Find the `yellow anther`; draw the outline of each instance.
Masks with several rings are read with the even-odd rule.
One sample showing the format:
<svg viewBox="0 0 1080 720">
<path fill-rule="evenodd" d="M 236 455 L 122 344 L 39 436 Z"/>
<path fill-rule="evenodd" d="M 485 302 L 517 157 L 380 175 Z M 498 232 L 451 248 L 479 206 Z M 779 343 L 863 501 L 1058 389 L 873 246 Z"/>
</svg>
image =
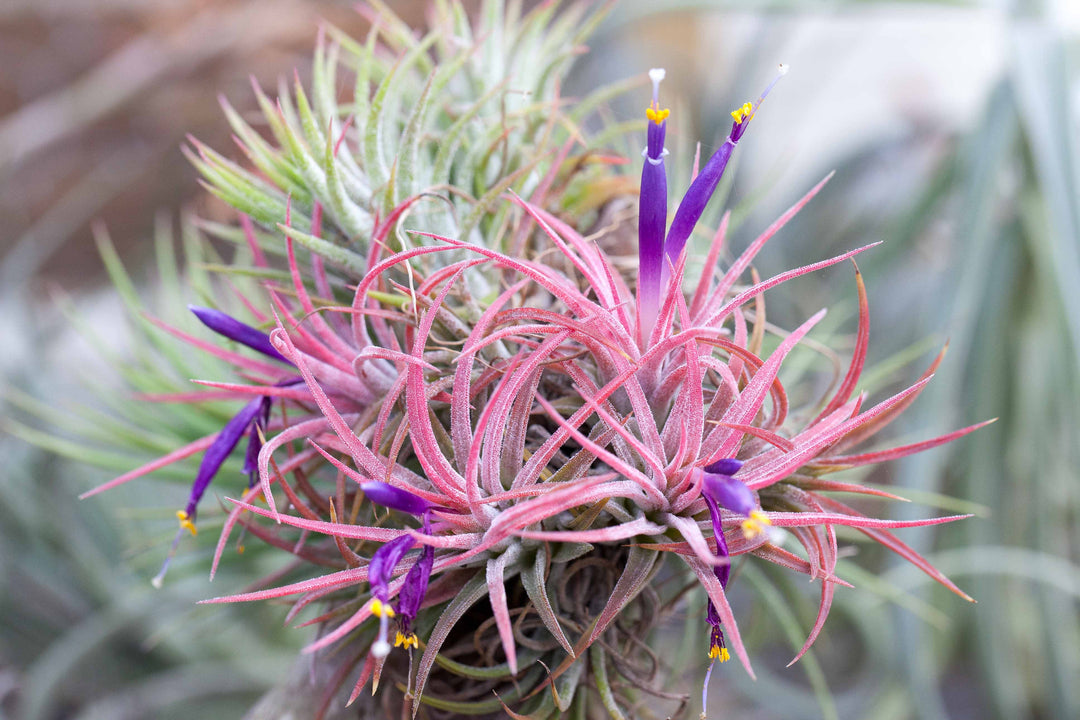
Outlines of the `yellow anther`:
<svg viewBox="0 0 1080 720">
<path fill-rule="evenodd" d="M 727 648 L 715 644 L 710 647 L 709 654 L 709 658 L 712 659 L 717 660 L 722 663 L 727 662 L 730 658 L 730 654 Z"/>
<path fill-rule="evenodd" d="M 372 614 L 378 617 L 394 618 L 395 613 L 390 605 L 385 603 L 378 599 L 373 599 L 371 607 Z"/>
<path fill-rule="evenodd" d="M 741 525 L 745 539 L 749 540 L 752 539 L 764 531 L 764 526 L 772 526 L 772 522 L 762 511 L 753 510 L 748 519 L 744 520 Z"/>
<path fill-rule="evenodd" d="M 658 125 L 662 123 L 670 114 L 670 109 L 659 109 L 651 106 L 646 109 L 646 115 L 648 119 Z"/>
<path fill-rule="evenodd" d="M 419 642 L 415 633 L 411 633 L 407 636 L 399 631 L 397 631 L 394 647 L 399 647 L 403 646 L 406 650 L 412 647 L 418 648 Z"/>
<path fill-rule="evenodd" d="M 236 549 L 238 554 L 242 554 L 244 553 L 246 548 L 245 546 L 241 544 L 242 545 L 238 545 Z"/>
<path fill-rule="evenodd" d="M 734 120 L 737 124 L 741 124 L 744 120 L 753 114 L 754 108 L 751 102 L 745 102 L 742 106 L 731 113 Z"/>
<path fill-rule="evenodd" d="M 192 536 L 197 536 L 197 529 L 186 511 L 181 510 L 176 512 L 176 516 L 179 521 L 181 528 L 186 529 L 190 532 Z"/>
</svg>

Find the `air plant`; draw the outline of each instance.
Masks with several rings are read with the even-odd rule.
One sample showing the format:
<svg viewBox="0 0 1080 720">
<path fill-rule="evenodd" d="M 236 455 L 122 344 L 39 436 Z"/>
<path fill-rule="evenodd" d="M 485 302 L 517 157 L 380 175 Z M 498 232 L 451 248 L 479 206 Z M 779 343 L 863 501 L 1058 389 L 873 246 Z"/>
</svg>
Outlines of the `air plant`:
<svg viewBox="0 0 1080 720">
<path fill-rule="evenodd" d="M 706 612 L 686 619 L 700 629 L 706 678 L 733 653 L 752 677 L 751 659 L 727 595 L 734 559 L 746 554 L 805 575 L 820 586 L 820 607 L 797 661 L 820 634 L 839 584 L 837 526 L 849 526 L 905 558 L 961 597 L 971 599 L 890 531 L 948 522 L 966 515 L 902 521 L 870 517 L 833 497 L 835 492 L 897 498 L 884 491 L 828 478 L 835 471 L 894 459 L 951 441 L 980 426 L 888 450 L 855 452 L 917 399 L 941 358 L 913 386 L 871 405 L 857 390 L 869 343 L 868 295 L 853 258 L 871 245 L 760 280 L 752 264 L 759 251 L 825 186 L 825 178 L 719 271 L 729 218 L 722 218 L 692 292 L 684 293 L 687 247 L 738 143 L 785 67 L 759 98 L 734 110 L 730 135 L 693 178 L 668 224 L 665 134 L 669 111 L 660 107 L 661 70 L 654 70 L 638 199 L 637 273 L 627 273 L 625 244 L 607 242 L 595 209 L 634 194 L 619 161 L 598 151 L 614 137 L 588 136 L 575 126 L 600 100 L 574 105 L 559 97 L 556 79 L 579 42 L 580 5 L 557 17 L 549 2 L 523 18 L 487 2 L 478 29 L 470 28 L 460 4 L 442 2 L 430 34 L 419 40 L 378 5 L 372 32 L 363 46 L 333 30 L 316 55 L 314 106 L 299 83 L 275 105 L 257 91 L 278 149 L 225 106 L 253 172 L 200 145 L 192 156 L 212 191 L 244 213 L 240 230 L 212 229 L 243 244 L 260 280 L 237 294 L 254 326 L 216 309 L 191 308 L 208 329 L 263 356 L 257 359 L 158 323 L 233 366 L 243 383 L 212 379 L 213 396 L 157 396 L 157 400 L 233 399 L 241 408 L 223 428 L 98 489 L 105 489 L 202 452 L 169 558 L 194 524 L 211 480 L 227 496 L 237 487 L 221 469 L 245 435 L 246 491 L 228 503 L 211 570 L 214 574 L 237 527 L 300 559 L 295 582 L 212 599 L 210 604 L 294 597 L 290 619 L 315 606 L 318 636 L 305 650 L 336 665 L 335 683 L 353 679 L 351 697 L 391 715 L 496 713 L 547 719 L 573 709 L 583 716 L 623 717 L 650 695 L 690 708 L 687 696 L 665 691 L 647 637 L 666 617 L 687 612 L 686 593 L 704 592 Z M 764 293 L 792 279 L 848 261 L 854 266 L 859 313 L 854 353 L 846 374 L 821 401 L 793 410 L 779 375 L 782 363 L 825 315 L 818 311 L 765 353 Z M 342 50 L 355 59 L 356 105 L 339 106 L 331 91 Z M 781 527 L 798 543 L 793 550 L 781 546 Z M 404 111 L 395 117 L 386 107 L 393 96 Z"/>
</svg>

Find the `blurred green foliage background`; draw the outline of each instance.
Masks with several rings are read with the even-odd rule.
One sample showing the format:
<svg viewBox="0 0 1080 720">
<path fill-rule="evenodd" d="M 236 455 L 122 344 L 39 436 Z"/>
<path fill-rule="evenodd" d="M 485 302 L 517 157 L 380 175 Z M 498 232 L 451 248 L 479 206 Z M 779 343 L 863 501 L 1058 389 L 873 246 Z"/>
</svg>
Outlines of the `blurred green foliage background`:
<svg viewBox="0 0 1080 720">
<path fill-rule="evenodd" d="M 951 446 L 884 467 L 869 477 L 917 501 L 892 512 L 915 515 L 929 506 L 976 512 L 977 518 L 953 526 L 904 531 L 903 536 L 980 601 L 973 607 L 932 586 L 911 566 L 863 547 L 840 570 L 859 590 L 842 591 L 813 657 L 788 670 L 783 667 L 813 620 L 814 598 L 782 575 L 747 567 L 741 602 L 761 679 L 753 684 L 735 667 L 712 690 L 731 714 L 751 718 L 1080 718 L 1080 485 L 1077 481 L 1080 333 L 1080 75 L 1077 71 L 1080 7 L 1062 2 L 618 1 L 565 92 L 574 92 L 662 65 L 668 67 L 672 156 L 707 155 L 727 127 L 727 113 L 767 81 L 777 60 L 794 67 L 741 146 L 725 198 L 734 212 L 733 247 L 740 247 L 815 180 L 836 168 L 834 180 L 760 259 L 759 267 L 776 269 L 815 260 L 878 239 L 886 242 L 860 260 L 872 304 L 870 390 L 882 391 L 916 375 L 946 338 L 951 348 L 937 377 L 897 430 L 897 442 L 918 439 L 994 416 L 999 422 Z M 120 305 L 93 250 L 89 221 L 102 219 L 136 279 L 152 260 L 152 237 L 168 237 L 178 211 L 227 220 L 225 210 L 205 199 L 176 147 L 188 131 L 220 150 L 230 145 L 214 95 L 221 91 L 241 110 L 255 104 L 245 80 L 251 72 L 268 87 L 295 65 L 304 77 L 320 15 L 357 34 L 366 24 L 345 2 L 204 2 L 17 0 L 0 8 L 0 312 L 3 432 L 0 441 L 0 716 L 30 720 L 62 718 L 237 717 L 292 667 L 303 633 L 280 627 L 280 612 L 269 606 L 196 608 L 195 600 L 239 588 L 251 570 L 229 563 L 212 587 L 205 582 L 205 553 L 183 558 L 165 593 L 148 586 L 166 543 L 161 483 L 145 482 L 81 503 L 75 496 L 111 475 L 61 456 L 71 448 L 29 430 L 79 422 L 76 407 L 116 399 L 116 374 L 82 341 L 60 309 L 73 303 L 112 353 L 129 354 Z M 770 299 L 770 319 L 782 326 L 828 304 L 835 333 L 854 330 L 854 282 L 838 269 L 802 280 Z M 390 3 L 412 23 L 422 21 L 423 2 Z M 610 110 L 620 120 L 639 116 L 633 103 Z M 90 458 L 121 471 L 125 458 Z"/>
</svg>

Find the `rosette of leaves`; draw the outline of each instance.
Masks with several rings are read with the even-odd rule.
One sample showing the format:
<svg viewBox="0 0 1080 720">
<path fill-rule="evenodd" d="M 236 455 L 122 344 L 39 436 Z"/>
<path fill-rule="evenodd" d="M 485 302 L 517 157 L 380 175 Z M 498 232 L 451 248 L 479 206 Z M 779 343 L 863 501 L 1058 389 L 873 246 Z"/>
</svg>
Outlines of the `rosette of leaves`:
<svg viewBox="0 0 1080 720">
<path fill-rule="evenodd" d="M 888 530 L 955 519 L 893 521 L 870 518 L 825 493 L 889 494 L 823 477 L 836 469 L 900 457 L 956 438 L 974 428 L 888 451 L 840 454 L 885 425 L 914 400 L 929 378 L 867 409 L 856 391 L 868 341 L 867 297 L 860 279 L 856 355 L 830 395 L 794 412 L 777 373 L 823 313 L 767 346 L 763 292 L 851 257 L 866 247 L 761 281 L 749 267 L 759 249 L 820 189 L 820 185 L 750 245 L 719 279 L 714 270 L 726 236 L 722 222 L 695 292 L 683 295 L 684 246 L 763 97 L 736 110 L 730 138 L 690 185 L 665 240 L 667 189 L 654 175 L 663 173 L 663 121 L 655 85 L 641 202 L 660 221 L 639 228 L 642 259 L 661 279 L 644 291 L 618 224 L 600 224 L 598 210 L 636 190 L 612 159 L 594 150 L 627 138 L 622 125 L 588 137 L 580 122 L 618 86 L 569 105 L 558 97 L 559 78 L 596 16 L 546 3 L 524 16 L 491 1 L 473 26 L 457 3 L 436 3 L 431 32 L 418 39 L 383 7 L 374 5 L 372 31 L 361 44 L 327 28 L 316 53 L 311 91 L 283 86 L 275 103 L 257 89 L 268 136 L 225 107 L 249 164 L 240 165 L 196 143 L 192 158 L 211 191 L 243 212 L 239 228 L 202 224 L 205 233 L 237 244 L 238 257 L 197 271 L 199 300 L 221 307 L 242 307 L 247 323 L 215 309 L 195 308 L 199 321 L 235 345 L 210 341 L 205 328 L 146 318 L 142 368 L 131 372 L 132 384 L 179 420 L 141 416 L 143 425 L 192 433 L 163 456 L 100 487 L 97 492 L 202 454 L 172 548 L 196 530 L 201 500 L 216 476 L 237 469 L 228 458 L 246 436 L 248 491 L 230 500 L 212 565 L 216 572 L 236 528 L 297 559 L 252 590 L 218 602 L 295 597 L 289 619 L 312 612 L 320 635 L 307 649 L 331 675 L 311 714 L 322 714 L 348 679 L 359 711 L 382 717 L 398 715 L 637 716 L 654 701 L 668 703 L 670 715 L 687 711 L 689 697 L 669 692 L 650 635 L 700 585 L 708 593 L 707 612 L 683 617 L 709 639 L 708 658 L 726 662 L 725 635 L 751 675 L 750 660 L 725 593 L 734 556 L 748 554 L 810 576 L 822 587 L 819 613 L 799 657 L 807 651 L 828 616 L 836 584 L 837 525 L 853 526 L 964 595 Z M 199 363 L 162 338 L 161 330 L 217 357 L 219 374 L 194 394 L 179 382 Z M 763 530 L 767 524 L 791 527 L 803 555 L 777 547 Z M 133 308 L 138 304 L 117 259 L 102 247 Z M 338 78 L 350 73 L 356 89 L 349 104 L 337 100 Z M 174 301 L 182 284 L 167 260 L 161 266 Z M 194 234 L 187 245 L 194 258 L 214 252 Z M 399 652 L 388 647 L 390 621 L 397 623 Z M 224 362 L 243 382 L 225 382 Z"/>
</svg>

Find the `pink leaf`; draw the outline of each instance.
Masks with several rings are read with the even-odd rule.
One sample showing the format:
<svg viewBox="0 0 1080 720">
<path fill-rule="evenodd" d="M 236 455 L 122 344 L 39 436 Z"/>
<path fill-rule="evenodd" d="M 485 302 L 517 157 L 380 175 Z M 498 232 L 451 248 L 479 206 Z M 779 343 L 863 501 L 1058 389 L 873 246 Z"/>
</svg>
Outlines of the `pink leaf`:
<svg viewBox="0 0 1080 720">
<path fill-rule="evenodd" d="M 884 450 L 854 455 L 821 457 L 815 460 L 813 464 L 830 467 L 850 467 L 878 463 L 895 459 L 927 450 L 950 442 L 996 421 L 996 417 L 946 434 L 932 439 Z"/>
<path fill-rule="evenodd" d="M 512 674 L 517 674 L 517 660 L 512 623 L 507 602 L 504 572 L 508 562 L 515 559 L 519 551 L 507 550 L 488 562 L 486 566 L 486 577 L 489 600 L 502 645 Z M 520 546 L 510 546 L 515 549 Z"/>
<path fill-rule="evenodd" d="M 218 434 L 214 433 L 199 439 L 167 454 L 113 479 L 79 495 L 79 499 L 84 499 L 108 490 L 145 475 L 188 457 L 210 446 Z"/>
<path fill-rule="evenodd" d="M 869 312 L 867 294 L 864 280 L 854 260 L 851 261 L 855 267 L 859 307 L 859 322 L 855 349 L 849 369 L 835 395 L 817 417 L 814 422 L 816 422 L 847 402 L 851 396 L 860 377 L 866 359 L 869 337 Z"/>
</svg>

